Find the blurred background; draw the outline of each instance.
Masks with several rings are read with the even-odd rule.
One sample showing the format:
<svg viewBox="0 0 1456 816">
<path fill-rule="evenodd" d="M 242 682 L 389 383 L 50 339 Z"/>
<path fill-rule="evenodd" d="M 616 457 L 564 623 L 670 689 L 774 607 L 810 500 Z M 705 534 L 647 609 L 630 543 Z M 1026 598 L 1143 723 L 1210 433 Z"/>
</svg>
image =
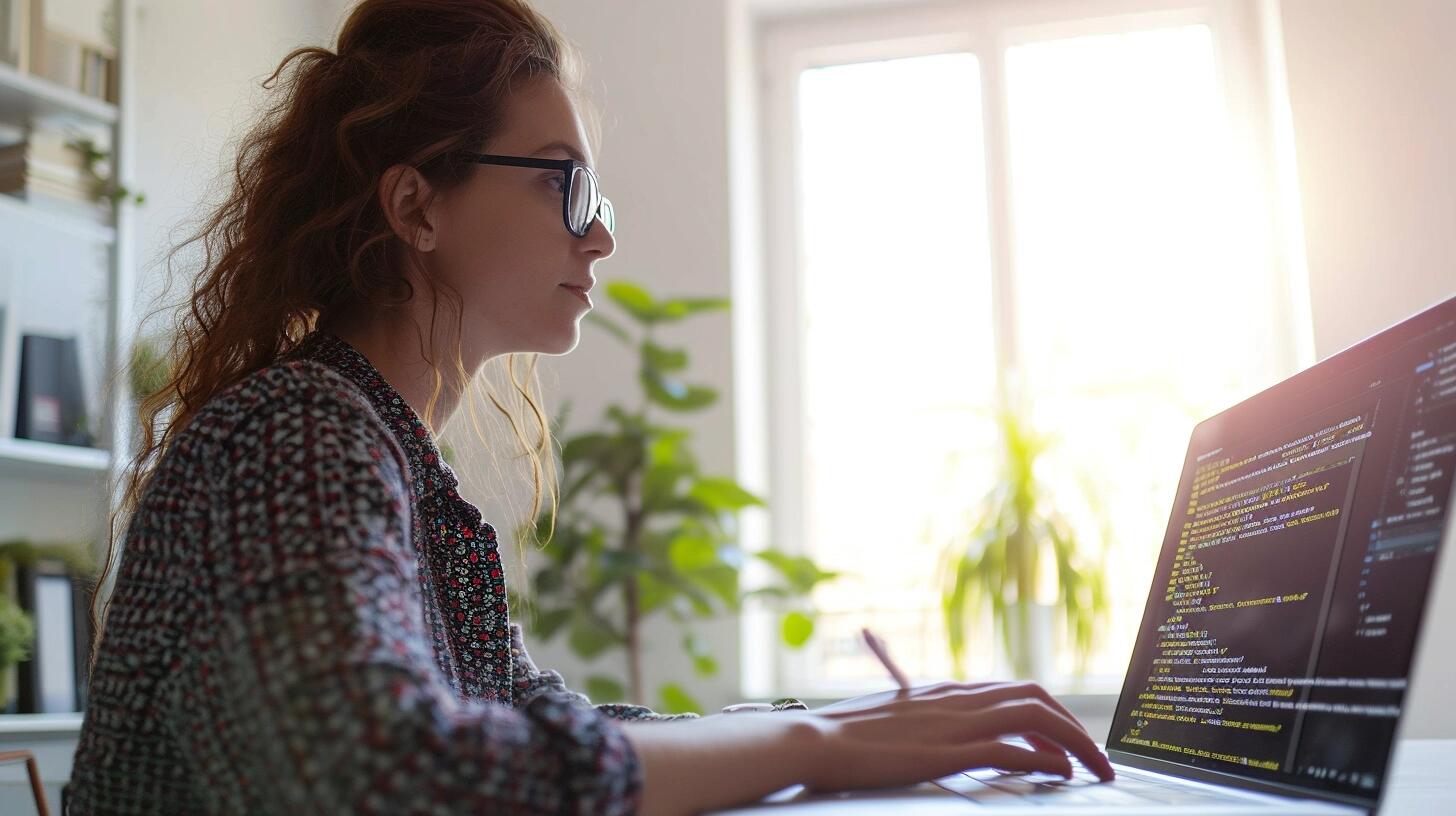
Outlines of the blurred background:
<svg viewBox="0 0 1456 816">
<path fill-rule="evenodd" d="M 1442 0 L 611 0 L 537 0 L 586 59 L 586 95 L 602 115 L 597 174 L 616 208 L 618 252 L 596 270 L 605 287 L 576 351 L 539 362 L 549 412 L 558 416 L 568 487 L 625 467 L 636 490 L 580 489 L 562 502 L 560 538 L 508 572 L 533 658 L 597 700 L 634 699 L 660 709 L 713 711 L 731 702 L 791 695 L 818 701 L 884 688 L 889 678 L 858 641 L 860 626 L 874 627 L 915 680 L 1031 676 L 1064 696 L 1100 740 L 1107 731 L 1194 423 L 1456 291 L 1456 55 L 1456 5 Z M 109 486 L 131 450 L 130 410 L 147 385 L 116 374 L 146 351 L 143 318 L 164 291 L 162 257 L 223 184 L 239 138 L 268 97 L 259 84 L 295 46 L 332 43 L 352 2 L 289 0 L 0 0 L 0 210 L 0 576 L 32 630 L 0 611 L 0 666 L 7 667 L 0 744 L 37 746 L 49 786 L 65 777 L 84 700 L 84 574 L 104 545 Z M 503 436 L 499 469 L 464 418 L 442 434 L 466 492 L 514 550 L 531 494 Z M 1456 736 L 1456 716 L 1422 695 L 1419 675 L 1409 724 L 1422 735 Z M 1016 521 L 1035 536 L 1007 535 L 1005 486 L 1028 473 L 1037 512 Z M 644 502 L 660 511 L 655 525 L 623 530 L 623 511 Z M 53 414 L 16 409 L 37 386 L 58 392 Z M 988 568 L 988 551 L 1029 566 L 1019 576 Z M 2 769 L 0 796 L 24 791 L 19 769 Z M 1450 656 L 1427 655 L 1428 676 L 1456 673 Z"/>
</svg>

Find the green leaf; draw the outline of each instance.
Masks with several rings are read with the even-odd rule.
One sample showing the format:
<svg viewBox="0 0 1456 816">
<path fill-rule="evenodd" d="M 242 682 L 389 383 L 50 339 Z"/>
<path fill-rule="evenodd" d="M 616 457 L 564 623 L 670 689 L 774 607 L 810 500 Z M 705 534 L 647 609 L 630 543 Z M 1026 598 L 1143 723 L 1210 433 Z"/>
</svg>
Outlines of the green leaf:
<svg viewBox="0 0 1456 816">
<path fill-rule="evenodd" d="M 679 616 L 685 616 L 688 609 L 681 606 L 687 603 L 691 610 L 704 617 L 711 616 L 714 612 L 709 596 L 688 578 L 677 572 L 670 572 L 659 577 L 682 594 L 674 600 L 674 606 L 678 608 Z"/>
<path fill-rule="evenodd" d="M 738 609 L 740 602 L 738 591 L 738 569 L 720 562 L 688 573 L 689 579 L 715 593 L 730 610 Z"/>
<path fill-rule="evenodd" d="M 708 644 L 704 638 L 695 634 L 684 635 L 683 646 L 686 653 L 692 658 L 695 672 L 700 676 L 709 677 L 716 675 L 719 669 L 717 662 L 709 652 Z"/>
<path fill-rule="evenodd" d="M 685 429 L 661 429 L 648 445 L 648 455 L 650 463 L 663 465 L 672 464 L 691 469 L 696 465 L 695 460 L 684 444 L 691 436 L 691 432 Z"/>
<path fill-rule="evenodd" d="M 687 572 L 704 568 L 717 563 L 717 553 L 711 540 L 689 534 L 683 534 L 674 538 L 669 546 L 669 557 L 674 567 L 683 572 Z"/>
<path fill-rule="evenodd" d="M 693 658 L 694 668 L 695 672 L 700 676 L 705 677 L 711 677 L 716 675 L 719 670 L 718 664 L 714 658 L 710 656 L 700 656 Z"/>
<path fill-rule="evenodd" d="M 691 656 L 695 657 L 704 655 L 708 653 L 708 644 L 704 638 L 694 633 L 689 633 L 684 635 L 682 645 L 685 652 Z"/>
<path fill-rule="evenodd" d="M 794 611 L 784 615 L 781 626 L 781 633 L 784 642 L 791 647 L 800 648 L 805 645 L 812 635 L 814 630 L 814 622 L 812 618 L 802 612 Z"/>
<path fill-rule="evenodd" d="M 770 586 L 768 587 L 762 587 L 742 593 L 743 597 L 758 596 L 762 596 L 782 599 L 786 599 L 798 596 L 800 593 L 785 587 Z"/>
<path fill-rule="evenodd" d="M 608 550 L 600 554 L 599 559 L 601 566 L 601 580 L 608 582 L 614 582 L 626 576 L 640 573 L 648 564 L 647 557 L 642 553 L 617 550 Z"/>
<path fill-rule="evenodd" d="M 563 564 L 569 561 L 580 545 L 580 533 L 571 525 L 562 523 L 562 519 L 557 518 L 557 525 L 553 531 L 549 514 L 543 512 L 533 522 L 525 522 L 519 525 L 516 531 L 517 538 L 524 541 L 538 540 L 545 546 L 544 552 L 555 564 Z M 548 543 L 547 535 L 551 536 Z"/>
<path fill-rule="evenodd" d="M 680 349 L 671 349 L 660 346 L 649 340 L 645 340 L 641 348 L 643 365 L 652 368 L 662 371 L 677 371 L 687 369 L 689 362 L 687 351 Z"/>
<path fill-rule="evenodd" d="M 676 594 L 676 589 L 662 582 L 651 573 L 645 572 L 637 576 L 639 614 L 644 617 L 662 606 Z"/>
<path fill-rule="evenodd" d="M 651 465 L 644 474 L 642 480 L 642 501 L 644 509 L 650 511 L 674 498 L 677 482 L 684 477 L 691 475 L 693 469 L 681 465 L 668 463 Z"/>
<path fill-rule="evenodd" d="M 625 344 L 632 344 L 632 338 L 626 329 L 615 322 L 594 311 L 588 313 L 585 317 L 586 321 L 593 323 L 616 337 Z"/>
<path fill-rule="evenodd" d="M 563 608 L 538 612 L 535 618 L 533 629 L 534 634 L 544 640 L 548 640 L 554 637 L 558 630 L 571 619 L 572 609 Z"/>
<path fill-rule="evenodd" d="M 609 460 L 619 444 L 616 437 L 607 434 L 594 432 L 581 434 L 567 440 L 562 449 L 562 457 L 563 467 L 580 462 L 602 463 Z"/>
<path fill-rule="evenodd" d="M 659 688 L 659 694 L 662 702 L 659 708 L 659 712 L 672 714 L 685 713 L 700 713 L 704 707 L 681 686 L 675 683 L 666 683 Z"/>
<path fill-rule="evenodd" d="M 677 496 L 658 505 L 655 509 L 658 514 L 674 513 L 681 514 L 687 517 L 707 521 L 711 521 L 717 519 L 717 511 L 696 498 L 689 496 Z"/>
<path fill-rule="evenodd" d="M 593 659 L 619 642 L 612 630 L 602 623 L 591 610 L 578 610 L 573 619 L 568 643 L 575 653 L 588 660 Z"/>
<path fill-rule="evenodd" d="M 732 479 L 717 477 L 706 477 L 698 480 L 689 491 L 690 495 L 717 510 L 735 512 L 749 506 L 764 506 L 764 501 L 744 489 Z"/>
<path fill-rule="evenodd" d="M 806 593 L 812 590 L 814 586 L 821 582 L 837 577 L 840 573 L 822 570 L 807 557 L 789 555 L 773 550 L 762 550 L 754 553 L 754 555 L 772 566 L 799 592 Z"/>
<path fill-rule="evenodd" d="M 587 552 L 595 556 L 600 556 L 606 549 L 606 530 L 601 527 L 594 527 L 586 532 L 583 538 L 583 543 Z"/>
<path fill-rule="evenodd" d="M 670 561 L 669 550 L 671 542 L 682 532 L 682 528 L 676 529 L 650 529 L 642 531 L 639 543 L 643 553 L 650 556 L 656 561 L 664 563 Z"/>
<path fill-rule="evenodd" d="M 602 471 L 595 469 L 589 469 L 582 472 L 571 480 L 562 491 L 559 500 L 560 506 L 565 507 L 574 506 L 573 500 L 587 487 L 601 475 Z"/>
<path fill-rule="evenodd" d="M 533 582 L 533 589 L 537 592 L 543 594 L 553 594 L 565 587 L 565 576 L 563 570 L 558 567 L 544 567 L 535 574 Z"/>
<path fill-rule="evenodd" d="M 678 321 L 695 314 L 711 311 L 728 310 L 730 306 L 730 300 L 726 298 L 680 298 L 666 300 L 657 304 L 657 315 L 659 320 L 666 321 Z"/>
<path fill-rule="evenodd" d="M 649 430 L 646 420 L 639 414 L 629 413 L 618 405 L 613 404 L 608 406 L 605 413 L 608 418 L 619 426 L 623 434 L 634 435 L 645 435 Z"/>
<path fill-rule="evenodd" d="M 609 297 L 628 312 L 633 317 L 641 323 L 647 324 L 656 323 L 658 308 L 650 294 L 640 286 L 624 281 L 614 281 L 606 284 L 606 291 Z"/>
<path fill-rule="evenodd" d="M 588 676 L 586 683 L 586 695 L 595 703 L 605 703 L 621 701 L 625 696 L 625 690 L 623 684 L 611 677 L 600 675 Z"/>
<path fill-rule="evenodd" d="M 648 397 L 652 402 L 675 411 L 689 411 L 701 409 L 715 402 L 717 398 L 717 391 L 708 387 L 686 385 L 676 380 L 666 377 L 651 369 L 644 368 L 639 371 L 639 378 L 645 389 Z"/>
</svg>

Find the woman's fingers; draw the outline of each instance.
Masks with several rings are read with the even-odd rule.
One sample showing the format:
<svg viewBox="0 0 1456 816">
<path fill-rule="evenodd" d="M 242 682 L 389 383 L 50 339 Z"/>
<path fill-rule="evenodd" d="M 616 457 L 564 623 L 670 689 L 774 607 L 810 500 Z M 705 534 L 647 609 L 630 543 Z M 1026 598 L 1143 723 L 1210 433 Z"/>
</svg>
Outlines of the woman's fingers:
<svg viewBox="0 0 1456 816">
<path fill-rule="evenodd" d="M 1073 772 L 1067 753 L 1054 745 L 1048 750 L 1031 750 L 1002 742 L 975 743 L 965 755 L 973 758 L 974 763 L 966 768 L 992 768 L 1003 771 L 1043 772 L 1070 778 Z"/>
<path fill-rule="evenodd" d="M 1039 700 L 1021 700 L 1000 704 L 974 712 L 970 717 L 975 739 L 998 738 L 1025 734 L 1033 735 L 1055 744 L 1080 759 L 1084 765 L 1105 781 L 1114 778 L 1115 774 L 1110 763 L 1083 729 L 1076 723 Z"/>
<path fill-rule="evenodd" d="M 904 785 L 939 778 L 972 769 L 990 768 L 1018 772 L 1040 772 L 1070 777 L 1073 772 L 1067 753 L 1059 748 L 1049 751 L 1032 750 L 991 739 L 969 743 L 956 741 L 927 744 L 886 744 L 866 750 L 874 742 L 862 743 L 849 755 L 830 763 L 804 783 L 810 790 L 822 792 Z"/>
<path fill-rule="evenodd" d="M 1059 745 L 1033 733 L 1020 735 L 1036 750 L 1041 751 L 1050 751 L 1065 754 L 1065 752 Z"/>
<path fill-rule="evenodd" d="M 1032 698 L 1040 700 L 1069 720 L 1081 727 L 1080 723 L 1062 703 L 1038 684 L 1031 682 L 1016 682 L 1014 683 L 995 683 L 968 685 L 962 693 L 954 697 L 958 702 L 962 701 L 982 707 L 1012 700 Z"/>
</svg>

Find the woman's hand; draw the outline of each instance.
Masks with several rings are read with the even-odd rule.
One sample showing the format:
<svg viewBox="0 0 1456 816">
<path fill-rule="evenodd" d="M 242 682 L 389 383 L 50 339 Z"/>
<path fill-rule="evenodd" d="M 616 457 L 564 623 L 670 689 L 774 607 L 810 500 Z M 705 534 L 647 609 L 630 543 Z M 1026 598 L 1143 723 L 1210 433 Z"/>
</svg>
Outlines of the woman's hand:
<svg viewBox="0 0 1456 816">
<path fill-rule="evenodd" d="M 1109 762 L 1075 718 L 1043 688 L 1033 683 L 942 683 L 901 691 L 878 692 L 841 701 L 813 710 L 807 719 L 818 726 L 820 744 L 803 784 L 815 791 L 823 792 L 913 784 L 974 768 L 990 767 L 1004 770 L 1037 771 L 1071 776 L 1070 753 L 1105 781 L 1115 776 Z M 1003 741 L 1011 737 L 1024 737 L 1031 746 L 1030 750 Z"/>
<path fill-rule="evenodd" d="M 1039 686 L 1027 683 L 973 684 L 943 683 L 900 692 L 885 692 L 848 699 L 811 711 L 724 714 L 683 721 L 622 723 L 622 729 L 642 762 L 644 781 L 640 811 L 645 816 L 687 814 L 751 802 L 798 782 L 817 792 L 912 785 L 978 767 L 1070 774 L 1069 752 L 1105 780 L 1113 777 L 1111 765 L 1079 724 Z M 1031 750 L 1002 741 L 1024 736 Z"/>
</svg>

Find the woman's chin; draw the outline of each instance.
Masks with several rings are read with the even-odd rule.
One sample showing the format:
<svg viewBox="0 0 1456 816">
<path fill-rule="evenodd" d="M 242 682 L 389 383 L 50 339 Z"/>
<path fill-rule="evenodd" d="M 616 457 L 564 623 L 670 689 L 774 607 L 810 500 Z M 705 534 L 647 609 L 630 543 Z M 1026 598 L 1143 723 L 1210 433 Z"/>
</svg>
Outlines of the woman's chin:
<svg viewBox="0 0 1456 816">
<path fill-rule="evenodd" d="M 536 352 L 542 354 L 556 356 L 567 354 L 576 348 L 579 344 L 581 334 L 577 325 L 573 324 L 572 328 L 565 334 L 542 342 Z"/>
</svg>

